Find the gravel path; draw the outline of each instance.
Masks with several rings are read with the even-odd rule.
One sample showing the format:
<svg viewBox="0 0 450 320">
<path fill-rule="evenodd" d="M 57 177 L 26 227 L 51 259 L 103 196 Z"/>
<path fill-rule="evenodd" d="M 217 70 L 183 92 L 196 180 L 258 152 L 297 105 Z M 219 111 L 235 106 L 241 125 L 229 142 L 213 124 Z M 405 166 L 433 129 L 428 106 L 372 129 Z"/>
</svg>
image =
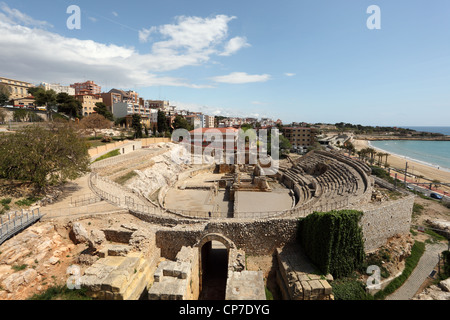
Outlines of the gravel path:
<svg viewBox="0 0 450 320">
<path fill-rule="evenodd" d="M 425 251 L 418 264 L 410 276 L 402 286 L 397 290 L 386 298 L 386 300 L 408 300 L 412 298 L 420 288 L 423 283 L 430 274 L 437 264 L 439 260 L 438 258 L 438 254 L 447 249 L 447 245 L 442 243 L 437 243 L 435 244 L 426 244 Z"/>
</svg>

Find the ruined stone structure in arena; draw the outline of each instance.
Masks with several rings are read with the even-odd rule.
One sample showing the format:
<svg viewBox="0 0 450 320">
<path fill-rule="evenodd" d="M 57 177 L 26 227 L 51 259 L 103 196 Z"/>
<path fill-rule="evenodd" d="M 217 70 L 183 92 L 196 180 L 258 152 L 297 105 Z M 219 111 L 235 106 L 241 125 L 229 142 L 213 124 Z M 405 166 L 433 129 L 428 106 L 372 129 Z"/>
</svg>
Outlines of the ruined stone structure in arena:
<svg viewBox="0 0 450 320">
<path fill-rule="evenodd" d="M 373 196 L 376 185 L 368 165 L 338 152 L 313 151 L 302 157 L 280 161 L 278 171 L 265 174 L 265 168 L 259 164 L 176 164 L 171 157 L 180 145 L 176 143 L 161 143 L 120 156 L 97 162 L 92 167 L 90 187 L 97 196 L 124 209 L 152 227 L 145 237 L 150 239 L 138 254 L 135 250 L 143 231 L 120 227 L 113 230 L 103 230 L 108 240 L 117 244 L 102 251 L 101 259 L 89 268 L 81 280 L 93 297 L 117 299 L 136 298 L 144 293 L 148 299 L 265 299 L 264 280 L 261 272 L 246 270 L 246 255 L 272 255 L 276 263 L 276 280 L 283 299 L 332 299 L 330 274 L 320 278 L 306 257 L 295 255 L 298 219 L 317 211 L 321 212 L 343 209 L 356 209 L 364 213 L 361 220 L 366 252 L 376 249 L 384 244 L 388 238 L 409 232 L 414 197 L 406 195 L 397 200 L 381 201 Z M 116 181 L 134 171 L 132 178 L 121 184 Z M 125 272 L 128 276 L 114 277 Z"/>
</svg>

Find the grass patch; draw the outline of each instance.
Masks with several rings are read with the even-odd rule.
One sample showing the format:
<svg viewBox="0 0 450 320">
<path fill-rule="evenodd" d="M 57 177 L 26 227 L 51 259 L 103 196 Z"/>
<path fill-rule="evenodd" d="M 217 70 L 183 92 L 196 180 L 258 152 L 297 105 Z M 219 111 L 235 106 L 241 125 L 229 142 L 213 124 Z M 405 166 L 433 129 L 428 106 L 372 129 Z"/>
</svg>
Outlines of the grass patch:
<svg viewBox="0 0 450 320">
<path fill-rule="evenodd" d="M 109 152 L 101 156 L 92 162 L 94 163 L 98 161 L 99 161 L 112 157 L 120 155 L 120 151 L 119 149 L 115 149 L 115 150 Z"/>
<path fill-rule="evenodd" d="M 374 298 L 378 300 L 384 300 L 386 297 L 394 292 L 403 285 L 403 284 L 408 278 L 417 265 L 420 259 L 425 251 L 425 243 L 417 241 L 413 245 L 410 256 L 406 259 L 405 264 L 405 268 L 401 275 L 388 284 L 386 288 L 380 291 L 375 294 Z"/>
<path fill-rule="evenodd" d="M 21 264 L 23 265 L 14 265 L 13 264 L 12 269 L 17 272 L 20 271 L 21 271 L 27 268 L 27 265 L 25 264 Z"/>
<path fill-rule="evenodd" d="M 30 206 L 34 203 L 42 199 L 41 197 L 29 197 L 24 199 L 16 201 L 15 204 L 19 206 Z"/>
<path fill-rule="evenodd" d="M 6 198 L 1 200 L 0 199 L 0 203 L 3 207 L 1 211 L 0 209 L 0 211 L 4 212 L 5 211 L 9 211 L 10 209 L 9 203 L 10 204 L 12 200 L 11 198 Z"/>
<path fill-rule="evenodd" d="M 86 293 L 87 290 L 84 288 L 77 290 L 73 290 L 69 289 L 64 284 L 60 286 L 56 286 L 50 287 L 44 292 L 40 294 L 35 294 L 27 300 L 92 300 Z"/>
<path fill-rule="evenodd" d="M 365 287 L 363 283 L 353 278 L 344 278 L 333 281 L 331 284 L 334 296 L 335 296 L 335 300 L 373 300 L 373 296 L 369 294 L 365 291 Z"/>
<path fill-rule="evenodd" d="M 414 203 L 413 208 L 413 215 L 418 215 L 422 214 L 423 210 L 424 210 L 424 206 L 420 204 Z"/>
<path fill-rule="evenodd" d="M 114 181 L 119 184 L 122 185 L 127 181 L 134 177 L 138 175 L 135 171 L 130 171 L 130 172 L 126 174 L 115 179 Z"/>
<path fill-rule="evenodd" d="M 430 229 L 426 228 L 425 230 L 425 234 L 429 235 L 431 238 L 429 242 L 431 243 L 435 243 L 441 241 L 447 241 L 447 239 L 443 236 Z"/>
</svg>

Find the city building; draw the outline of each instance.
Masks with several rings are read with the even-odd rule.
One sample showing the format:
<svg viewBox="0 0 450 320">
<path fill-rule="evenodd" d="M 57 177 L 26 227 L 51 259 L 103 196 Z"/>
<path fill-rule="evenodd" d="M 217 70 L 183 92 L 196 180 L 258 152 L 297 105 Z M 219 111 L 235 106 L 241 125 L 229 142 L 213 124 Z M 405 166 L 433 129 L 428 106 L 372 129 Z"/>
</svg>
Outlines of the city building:
<svg viewBox="0 0 450 320">
<path fill-rule="evenodd" d="M 72 84 L 69 86 L 75 89 L 75 95 L 79 95 L 88 94 L 97 95 L 101 94 L 101 86 L 97 85 L 94 81 L 85 81 L 87 82 L 79 83 Z"/>
<path fill-rule="evenodd" d="M 314 145 L 315 139 L 315 134 L 316 132 L 314 128 L 306 127 L 284 127 L 280 130 L 283 134 L 289 141 L 294 149 L 298 149 Z"/>
<path fill-rule="evenodd" d="M 165 111 L 169 110 L 170 105 L 169 101 L 159 100 L 147 100 L 147 102 L 150 108 L 155 109 L 159 109 L 163 111 Z"/>
<path fill-rule="evenodd" d="M 202 123 L 200 116 L 195 114 L 193 114 L 185 116 L 186 121 L 195 129 L 203 128 Z"/>
<path fill-rule="evenodd" d="M 102 98 L 100 95 L 88 94 L 81 94 L 79 95 L 75 95 L 75 98 L 81 102 L 83 108 L 82 110 L 83 116 L 87 116 L 91 114 L 95 113 L 94 108 L 96 107 L 96 103 L 103 102 Z"/>
<path fill-rule="evenodd" d="M 158 119 L 158 110 L 156 109 L 150 109 L 150 124 L 149 131 L 150 129 L 155 132 L 157 131 Z"/>
<path fill-rule="evenodd" d="M 74 88 L 70 86 L 65 86 L 58 84 L 51 84 L 43 82 L 41 85 L 45 90 L 52 90 L 56 92 L 57 94 L 60 93 L 67 93 L 68 95 L 75 96 L 75 88 Z"/>
<path fill-rule="evenodd" d="M 106 106 L 109 112 L 112 112 L 113 106 L 114 104 L 122 102 L 122 95 L 119 93 L 110 91 L 110 92 L 105 93 L 101 93 L 100 97 L 101 96 L 103 100 L 103 102 Z"/>
<path fill-rule="evenodd" d="M 209 116 L 207 115 L 205 119 L 205 127 L 208 128 L 214 128 L 215 126 L 215 117 L 213 116 Z"/>
<path fill-rule="evenodd" d="M 18 100 L 30 97 L 28 90 L 30 88 L 35 87 L 33 84 L 23 81 L 12 79 L 1 77 L 0 78 L 0 84 L 6 85 L 9 89 L 10 93 L 10 99 L 13 100 Z"/>
<path fill-rule="evenodd" d="M 204 147 L 210 144 L 213 139 L 218 133 L 222 134 L 223 149 L 227 148 L 227 145 L 233 148 L 236 148 L 237 141 L 239 130 L 231 127 L 225 128 L 215 128 L 213 131 L 208 128 L 197 128 L 191 131 L 190 132 L 191 144 Z"/>
<path fill-rule="evenodd" d="M 141 122 L 142 126 L 147 128 L 148 129 L 149 129 L 151 124 L 150 122 L 150 118 L 146 116 L 142 116 L 141 114 Z M 133 125 L 132 124 L 133 115 L 127 115 L 125 118 L 126 127 L 129 128 Z"/>
</svg>

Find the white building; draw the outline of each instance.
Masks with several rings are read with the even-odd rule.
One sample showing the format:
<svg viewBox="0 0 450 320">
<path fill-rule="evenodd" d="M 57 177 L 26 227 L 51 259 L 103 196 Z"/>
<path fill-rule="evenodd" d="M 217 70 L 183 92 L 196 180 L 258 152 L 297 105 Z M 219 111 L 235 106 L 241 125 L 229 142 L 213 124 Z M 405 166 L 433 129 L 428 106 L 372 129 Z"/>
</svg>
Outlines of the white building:
<svg viewBox="0 0 450 320">
<path fill-rule="evenodd" d="M 75 88 L 69 86 L 65 86 L 58 84 L 51 84 L 43 82 L 43 83 L 40 84 L 44 87 L 45 90 L 54 90 L 57 94 L 60 93 L 67 93 L 68 95 L 75 96 Z"/>
</svg>

